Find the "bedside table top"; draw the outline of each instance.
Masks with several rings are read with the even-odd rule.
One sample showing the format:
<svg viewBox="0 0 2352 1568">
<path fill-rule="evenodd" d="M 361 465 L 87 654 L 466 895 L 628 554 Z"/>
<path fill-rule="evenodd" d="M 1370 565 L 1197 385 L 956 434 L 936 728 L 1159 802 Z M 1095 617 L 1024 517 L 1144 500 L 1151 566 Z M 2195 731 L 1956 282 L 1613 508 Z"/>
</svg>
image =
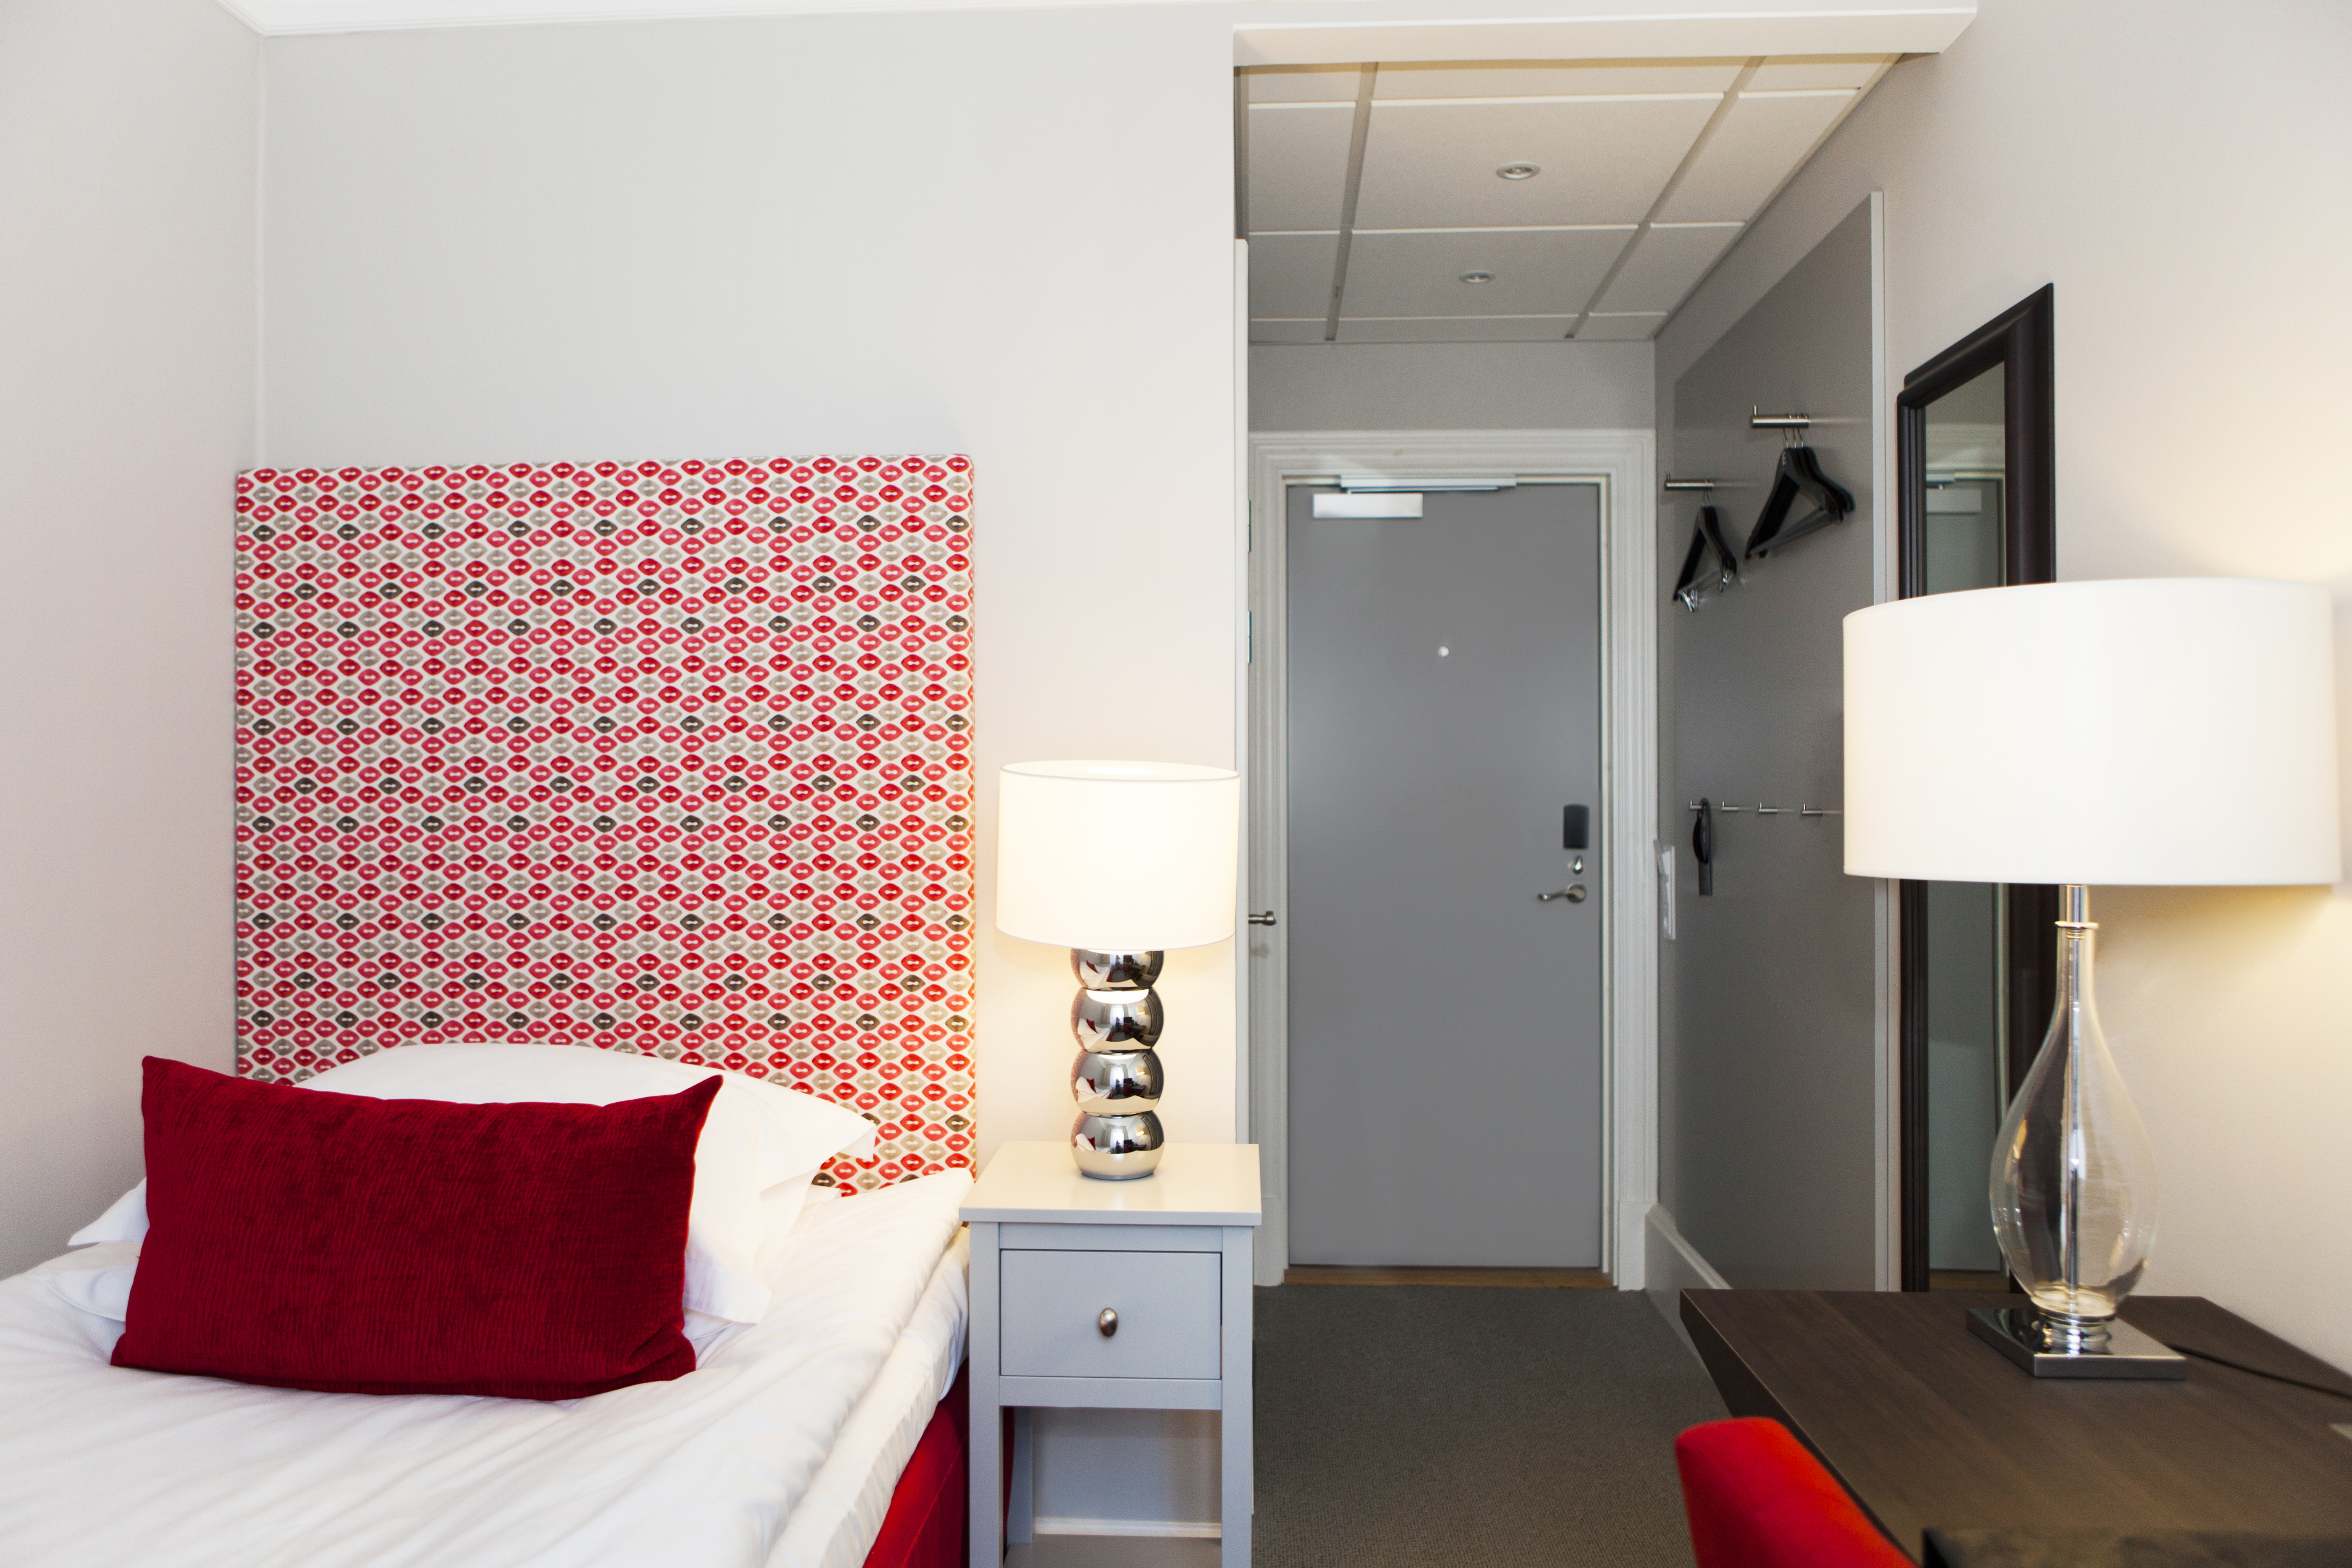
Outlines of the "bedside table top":
<svg viewBox="0 0 2352 1568">
<path fill-rule="evenodd" d="M 1101 1181 L 1079 1173 L 1067 1146 L 1060 1142 L 1025 1142 L 1002 1144 L 960 1209 L 966 1222 L 1183 1225 L 1253 1227 L 1261 1222 L 1259 1151 L 1251 1144 L 1169 1143 L 1154 1175 L 1129 1181 Z"/>
</svg>

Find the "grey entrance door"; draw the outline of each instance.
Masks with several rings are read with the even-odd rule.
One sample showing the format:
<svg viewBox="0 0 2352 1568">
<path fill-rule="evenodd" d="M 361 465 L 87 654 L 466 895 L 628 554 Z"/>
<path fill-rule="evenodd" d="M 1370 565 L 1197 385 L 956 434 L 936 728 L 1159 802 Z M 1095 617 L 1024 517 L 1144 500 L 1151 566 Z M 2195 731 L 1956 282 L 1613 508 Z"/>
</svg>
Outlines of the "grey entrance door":
<svg viewBox="0 0 2352 1568">
<path fill-rule="evenodd" d="M 1591 1268 L 1600 1263 L 1601 1111 L 1599 490 L 1585 485 L 1530 485 L 1495 493 L 1427 493 L 1422 520 L 1314 519 L 1309 489 L 1290 489 L 1286 521 L 1288 991 L 1290 1261 L 1300 1264 Z M 1580 876 L 1563 845 L 1563 806 L 1590 807 L 1591 835 Z M 1538 898 L 1574 884 L 1589 891 L 1581 902 Z"/>
</svg>

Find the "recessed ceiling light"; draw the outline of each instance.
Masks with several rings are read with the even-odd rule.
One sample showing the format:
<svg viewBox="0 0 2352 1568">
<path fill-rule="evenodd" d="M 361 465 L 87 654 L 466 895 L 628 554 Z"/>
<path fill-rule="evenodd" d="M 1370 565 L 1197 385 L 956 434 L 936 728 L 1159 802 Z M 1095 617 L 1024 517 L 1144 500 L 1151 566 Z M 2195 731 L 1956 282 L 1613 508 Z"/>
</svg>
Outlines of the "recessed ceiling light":
<svg viewBox="0 0 2352 1568">
<path fill-rule="evenodd" d="M 1521 181 L 1534 177 L 1541 172 L 1539 166 L 1528 163 L 1514 163 L 1500 166 L 1496 171 L 1497 177 L 1509 181 Z"/>
<path fill-rule="evenodd" d="M 1495 281 L 1495 274 L 1486 270 L 1471 270 L 1459 274 L 1459 280 L 1465 284 L 1481 285 Z"/>
</svg>

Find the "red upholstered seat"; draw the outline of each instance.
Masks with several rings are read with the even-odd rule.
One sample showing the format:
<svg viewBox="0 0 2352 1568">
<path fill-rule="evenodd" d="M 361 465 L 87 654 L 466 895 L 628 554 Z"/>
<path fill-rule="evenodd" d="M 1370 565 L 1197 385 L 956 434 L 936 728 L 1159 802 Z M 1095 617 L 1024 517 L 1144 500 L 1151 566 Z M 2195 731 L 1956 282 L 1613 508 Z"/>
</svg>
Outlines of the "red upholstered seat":
<svg viewBox="0 0 2352 1568">
<path fill-rule="evenodd" d="M 1777 1421 L 1751 1417 L 1709 1423 L 1686 1429 L 1676 1439 L 1676 1455 L 1697 1568 L 1911 1568 L 1911 1560 L 1874 1524 L 1831 1474 Z"/>
</svg>

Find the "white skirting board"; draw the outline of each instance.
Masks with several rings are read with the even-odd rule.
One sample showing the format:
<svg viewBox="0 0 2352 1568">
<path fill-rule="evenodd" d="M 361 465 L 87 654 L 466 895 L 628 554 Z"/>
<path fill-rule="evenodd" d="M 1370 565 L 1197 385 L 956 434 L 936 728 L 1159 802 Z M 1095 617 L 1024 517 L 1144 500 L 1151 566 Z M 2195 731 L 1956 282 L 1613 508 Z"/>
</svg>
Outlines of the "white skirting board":
<svg viewBox="0 0 2352 1568">
<path fill-rule="evenodd" d="M 1680 1319 L 1679 1296 L 1684 1289 L 1730 1289 L 1729 1283 L 1683 1237 L 1671 1214 L 1661 1205 L 1652 1205 L 1643 1219 L 1646 1294 L 1685 1344 L 1697 1354 Z"/>
<path fill-rule="evenodd" d="M 1141 1537 L 1221 1540 L 1221 1525 L 1215 1521 L 1097 1519 L 1038 1516 L 1033 1521 L 1033 1532 L 1038 1536 Z"/>
</svg>

